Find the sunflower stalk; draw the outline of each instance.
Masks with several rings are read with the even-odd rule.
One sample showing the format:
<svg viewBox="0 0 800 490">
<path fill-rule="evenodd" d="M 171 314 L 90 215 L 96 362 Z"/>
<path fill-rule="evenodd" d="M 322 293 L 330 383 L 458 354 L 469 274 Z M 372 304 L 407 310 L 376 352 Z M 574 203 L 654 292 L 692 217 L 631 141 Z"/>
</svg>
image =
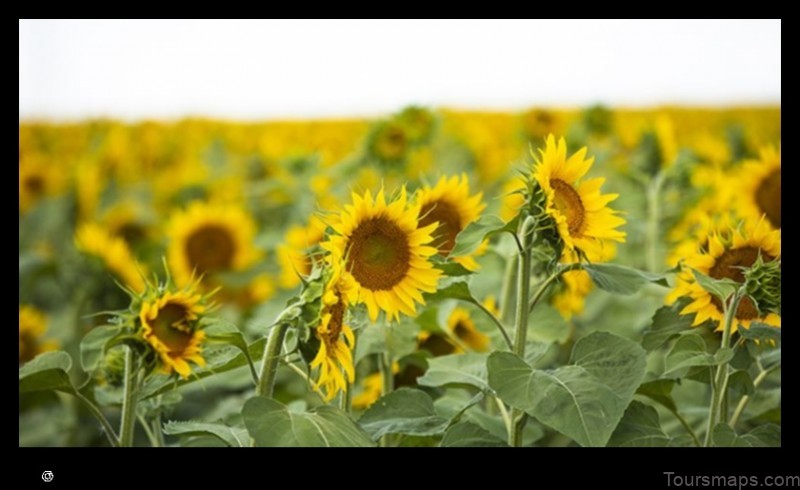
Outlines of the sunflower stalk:
<svg viewBox="0 0 800 490">
<path fill-rule="evenodd" d="M 709 408 L 708 423 L 703 447 L 710 447 L 712 440 L 713 430 L 718 421 L 727 419 L 727 414 L 723 412 L 724 402 L 727 397 L 728 377 L 729 377 L 728 360 L 718 365 L 711 385 L 712 391 L 711 402 Z M 736 291 L 730 301 L 724 309 L 724 327 L 721 341 L 720 348 L 729 348 L 733 322 L 741 299 L 744 293 L 744 289 L 740 286 Z"/>
<path fill-rule="evenodd" d="M 392 359 L 390 349 L 390 336 L 391 330 L 388 324 L 386 327 L 385 350 L 379 354 L 379 365 L 382 382 L 382 396 L 385 396 L 392 392 L 394 388 L 394 375 L 392 367 Z M 380 447 L 387 447 L 390 445 L 389 434 L 386 434 L 379 439 Z"/>
<path fill-rule="evenodd" d="M 138 400 L 138 390 L 141 380 L 136 358 L 136 354 L 131 346 L 126 346 L 125 358 L 124 385 L 120 432 L 119 435 L 119 443 L 120 447 L 133 447 L 134 431 L 136 419 L 136 407 Z"/>
<path fill-rule="evenodd" d="M 658 247 L 660 235 L 660 226 L 661 216 L 660 204 L 661 192 L 665 179 L 664 172 L 659 172 L 649 183 L 647 187 L 646 197 L 647 205 L 647 217 L 645 238 L 646 242 L 645 246 L 646 254 L 646 266 L 648 271 L 655 272 L 659 269 L 658 260 Z"/>
<path fill-rule="evenodd" d="M 256 390 L 258 396 L 272 397 L 275 379 L 284 338 L 290 323 L 279 318 L 278 322 L 272 327 L 264 352 L 262 360 L 261 369 Z"/>
</svg>

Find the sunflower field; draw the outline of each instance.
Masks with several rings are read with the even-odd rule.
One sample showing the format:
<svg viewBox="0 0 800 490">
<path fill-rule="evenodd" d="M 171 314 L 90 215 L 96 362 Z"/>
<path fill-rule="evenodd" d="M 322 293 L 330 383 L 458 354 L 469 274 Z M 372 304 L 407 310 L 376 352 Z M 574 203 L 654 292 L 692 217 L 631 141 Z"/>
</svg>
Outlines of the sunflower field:
<svg viewBox="0 0 800 490">
<path fill-rule="evenodd" d="M 534 109 L 518 112 L 480 112 L 410 106 L 384 118 L 276 121 L 244 123 L 197 119 L 127 123 L 104 119 L 73 123 L 20 122 L 19 131 L 19 446 L 539 446 L 777 446 L 781 444 L 781 176 L 780 107 L 611 109 Z"/>
</svg>

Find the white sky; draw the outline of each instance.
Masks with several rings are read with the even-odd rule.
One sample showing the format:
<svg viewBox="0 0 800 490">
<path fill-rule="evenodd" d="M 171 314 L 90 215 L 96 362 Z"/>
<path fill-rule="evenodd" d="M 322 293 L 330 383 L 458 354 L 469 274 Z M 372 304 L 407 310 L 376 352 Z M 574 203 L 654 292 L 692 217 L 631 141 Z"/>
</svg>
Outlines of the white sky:
<svg viewBox="0 0 800 490">
<path fill-rule="evenodd" d="M 409 103 L 476 108 L 519 108 L 535 105 L 580 105 L 602 102 L 613 105 L 773 103 L 781 102 L 781 21 L 768 21 L 40 21 L 19 21 L 19 118 L 76 118 L 106 115 L 131 119 L 199 115 L 229 118 L 257 118 L 368 115 L 394 111 Z"/>
</svg>

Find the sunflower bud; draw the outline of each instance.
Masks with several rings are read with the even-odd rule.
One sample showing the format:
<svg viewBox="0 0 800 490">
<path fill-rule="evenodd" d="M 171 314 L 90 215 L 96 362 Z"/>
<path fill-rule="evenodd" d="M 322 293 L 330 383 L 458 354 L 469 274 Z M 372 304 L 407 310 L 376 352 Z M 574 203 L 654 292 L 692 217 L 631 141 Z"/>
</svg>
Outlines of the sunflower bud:
<svg viewBox="0 0 800 490">
<path fill-rule="evenodd" d="M 121 386 L 124 381 L 125 359 L 125 352 L 123 348 L 115 348 L 107 352 L 102 362 L 100 374 L 102 380 L 113 386 Z"/>
<path fill-rule="evenodd" d="M 748 294 L 755 302 L 760 312 L 764 313 L 771 312 L 781 315 L 781 259 L 764 261 L 760 255 L 755 263 L 749 268 L 743 271 L 746 283 L 746 290 Z"/>
</svg>

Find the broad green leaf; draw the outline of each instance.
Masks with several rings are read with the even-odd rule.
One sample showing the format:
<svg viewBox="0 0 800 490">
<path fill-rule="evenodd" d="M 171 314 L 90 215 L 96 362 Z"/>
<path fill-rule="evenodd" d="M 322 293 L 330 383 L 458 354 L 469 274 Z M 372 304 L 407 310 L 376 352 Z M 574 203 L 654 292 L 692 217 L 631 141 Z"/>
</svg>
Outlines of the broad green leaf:
<svg viewBox="0 0 800 490">
<path fill-rule="evenodd" d="M 247 342 L 243 334 L 233 323 L 218 320 L 213 323 L 204 329 L 208 342 L 212 343 L 217 342 L 231 345 L 239 349 L 244 355 L 255 377 L 255 369 L 252 357 L 251 359 Z"/>
<path fill-rule="evenodd" d="M 469 286 L 465 281 L 456 281 L 438 290 L 434 293 L 426 293 L 424 296 L 426 301 L 439 301 L 447 299 L 454 299 L 464 301 L 471 303 L 477 303 L 477 301 L 472 295 L 470 291 Z"/>
<path fill-rule="evenodd" d="M 761 341 L 780 343 L 781 339 L 781 329 L 761 322 L 752 322 L 749 328 L 742 328 L 738 329 L 739 334 L 748 340 Z"/>
<path fill-rule="evenodd" d="M 217 438 L 225 443 L 228 447 L 246 447 L 249 443 L 249 437 L 246 429 L 230 427 L 221 422 L 181 421 L 171 421 L 163 424 L 163 431 L 165 435 L 184 436 L 188 436 L 209 435 Z"/>
<path fill-rule="evenodd" d="M 781 443 L 781 428 L 773 424 L 765 424 L 757 427 L 744 435 L 738 435 L 725 423 L 720 422 L 714 427 L 712 439 L 715 446 L 720 447 L 780 447 Z"/>
<path fill-rule="evenodd" d="M 274 399 L 263 397 L 255 397 L 248 400 L 243 407 L 242 415 L 247 431 L 259 447 L 368 447 L 373 445 L 369 438 L 346 414 L 331 406 L 322 406 L 306 413 L 291 412 L 287 407 Z"/>
<path fill-rule="evenodd" d="M 452 256 L 458 256 L 470 254 L 486 239 L 498 233 L 506 231 L 512 233 L 516 230 L 517 224 L 517 219 L 513 219 L 507 223 L 495 215 L 482 215 L 480 218 L 467 225 L 457 236 L 455 245 L 451 253 Z"/>
<path fill-rule="evenodd" d="M 712 366 L 717 364 L 714 356 L 706 351 L 706 346 L 705 342 L 701 336 L 695 333 L 686 333 L 679 337 L 665 358 L 665 375 L 675 373 L 694 366 Z"/>
<path fill-rule="evenodd" d="M 146 399 L 198 381 L 218 373 L 222 373 L 248 365 L 248 361 L 244 354 L 232 348 L 223 347 L 226 351 L 222 352 L 220 356 L 206 359 L 208 364 L 205 368 L 196 368 L 188 379 L 183 379 L 172 376 L 159 375 L 151 377 L 142 389 L 141 399 Z M 259 359 L 263 353 L 266 341 L 264 337 L 248 345 L 250 358 Z"/>
<path fill-rule="evenodd" d="M 451 385 L 465 385 L 475 387 L 483 391 L 490 391 L 487 381 L 486 364 L 487 354 L 466 353 L 464 354 L 455 354 L 428 359 L 428 369 L 424 375 L 417 380 L 418 384 L 423 386 L 440 387 Z"/>
<path fill-rule="evenodd" d="M 670 439 L 662 430 L 658 414 L 655 409 L 637 401 L 633 401 L 626 410 L 622 419 L 612 435 L 608 445 L 615 447 L 661 447 L 666 446 L 670 443 Z"/>
<path fill-rule="evenodd" d="M 731 374 L 728 379 L 728 392 L 738 396 L 751 395 L 755 389 L 754 386 L 753 381 L 750 375 L 747 371 L 739 370 Z"/>
<path fill-rule="evenodd" d="M 659 403 L 671 411 L 676 411 L 677 407 L 673 398 L 672 397 L 672 391 L 676 383 L 676 381 L 672 379 L 660 379 L 644 383 L 638 388 L 636 393 L 647 397 Z"/>
<path fill-rule="evenodd" d="M 569 437 L 584 446 L 605 446 L 645 373 L 645 353 L 636 343 L 608 333 L 596 332 L 577 342 L 573 354 L 575 364 L 548 371 L 534 369 L 517 356 L 511 353 L 497 352 L 490 355 L 487 362 L 489 384 L 506 403 L 523 410 L 541 422 Z M 613 352 L 623 353 L 615 362 Z"/>
<path fill-rule="evenodd" d="M 447 428 L 449 421 L 435 413 L 433 402 L 428 394 L 419 390 L 408 388 L 400 388 L 376 401 L 359 419 L 358 424 L 375 440 L 386 434 L 400 434 L 420 436 L 428 436 L 441 434 Z"/>
<path fill-rule="evenodd" d="M 667 274 L 656 274 L 639 270 L 618 264 L 606 263 L 597 263 L 595 264 L 585 264 L 582 266 L 589 274 L 594 282 L 599 288 L 612 293 L 628 295 L 635 293 L 648 283 L 654 283 L 664 286 L 668 286 L 665 278 Z"/>
<path fill-rule="evenodd" d="M 479 426 L 469 422 L 460 422 L 451 426 L 446 432 L 440 444 L 440 447 L 507 447 L 506 442 L 498 438 Z"/>
<path fill-rule="evenodd" d="M 696 270 L 692 270 L 693 273 L 697 282 L 703 289 L 712 294 L 724 302 L 726 302 L 730 296 L 732 296 L 741 285 L 737 282 L 727 278 L 719 279 L 715 279 L 704 274 Z"/>
<path fill-rule="evenodd" d="M 473 272 L 466 268 L 462 265 L 456 262 L 448 261 L 441 260 L 437 258 L 433 258 L 434 267 L 442 271 L 445 276 L 453 277 L 466 276 L 473 274 Z"/>
<path fill-rule="evenodd" d="M 51 351 L 39 355 L 24 365 L 19 370 L 19 393 L 53 390 L 69 393 L 74 393 L 75 391 L 68 374 L 73 362 L 69 354 L 63 351 Z"/>
<path fill-rule="evenodd" d="M 669 340 L 685 331 L 689 330 L 694 319 L 693 315 L 681 315 L 680 312 L 687 304 L 686 300 L 681 300 L 670 306 L 663 306 L 656 311 L 653 317 L 651 325 L 644 331 L 642 345 L 647 351 L 651 351 L 661 346 Z"/>
<path fill-rule="evenodd" d="M 119 326 L 109 325 L 104 326 L 98 326 L 89 331 L 82 339 L 80 345 L 80 356 L 81 366 L 85 372 L 93 372 L 103 357 L 106 343 L 122 331 Z"/>
</svg>

